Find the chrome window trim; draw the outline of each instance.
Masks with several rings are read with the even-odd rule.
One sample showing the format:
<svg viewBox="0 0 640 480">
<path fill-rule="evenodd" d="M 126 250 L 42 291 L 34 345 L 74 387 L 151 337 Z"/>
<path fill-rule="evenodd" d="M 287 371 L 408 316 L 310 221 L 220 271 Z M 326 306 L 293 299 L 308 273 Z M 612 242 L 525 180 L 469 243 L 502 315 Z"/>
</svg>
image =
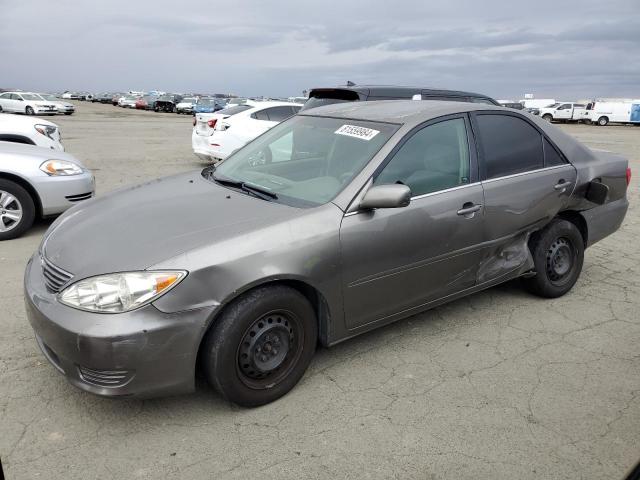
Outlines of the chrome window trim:
<svg viewBox="0 0 640 480">
<path fill-rule="evenodd" d="M 411 198 L 412 201 L 436 195 L 450 192 L 477 185 L 481 185 L 481 182 L 474 182 L 474 183 L 458 185 L 459 186 L 448 188 L 449 189 L 440 190 L 419 195 L 413 196 Z"/>
<path fill-rule="evenodd" d="M 480 185 L 482 183 L 478 181 L 473 183 L 460 185 L 446 189 L 427 193 L 411 197 L 411 201 L 417 200 L 428 197 L 446 193 L 453 191 L 460 190 L 468 187 Z M 343 217 L 347 217 L 365 212 L 365 210 L 357 210 L 355 211 L 349 212 L 343 215 Z"/>
<path fill-rule="evenodd" d="M 570 167 L 574 168 L 571 164 L 567 163 L 568 164 L 557 165 L 549 167 L 544 167 L 539 169 L 531 170 L 514 174 L 498 177 L 483 180 L 481 183 L 489 183 L 501 180 L 513 178 L 526 175 L 563 168 Z"/>
</svg>

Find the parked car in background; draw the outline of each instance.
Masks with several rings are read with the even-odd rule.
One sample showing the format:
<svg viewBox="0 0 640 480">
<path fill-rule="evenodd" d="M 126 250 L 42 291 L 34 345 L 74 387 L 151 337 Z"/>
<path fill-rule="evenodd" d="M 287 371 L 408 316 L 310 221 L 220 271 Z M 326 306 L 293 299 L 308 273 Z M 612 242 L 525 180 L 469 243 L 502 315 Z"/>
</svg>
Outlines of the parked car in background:
<svg viewBox="0 0 640 480">
<path fill-rule="evenodd" d="M 120 99 L 121 99 L 126 95 L 122 93 L 115 93 L 112 95 L 111 102 L 113 106 L 119 106 L 120 104 Z"/>
<path fill-rule="evenodd" d="M 264 101 L 258 102 L 248 101 L 244 104 L 234 106 L 220 111 L 216 114 L 201 114 L 196 116 L 194 128 L 192 134 L 192 147 L 196 156 L 204 160 L 216 163 L 226 159 L 231 153 L 284 120 L 296 114 L 303 105 L 290 102 L 276 102 Z"/>
<path fill-rule="evenodd" d="M 135 95 L 126 95 L 120 98 L 118 102 L 119 106 L 120 106 L 124 108 L 136 108 L 136 103 L 139 97 Z"/>
<path fill-rule="evenodd" d="M 66 102 L 52 94 L 40 93 L 39 92 L 38 96 L 43 100 L 54 105 L 58 113 L 68 115 L 72 115 L 75 111 L 75 106 L 68 102 Z"/>
<path fill-rule="evenodd" d="M 112 103 L 113 94 L 108 92 L 102 92 L 104 93 L 95 94 L 91 100 L 92 103 L 96 103 L 96 102 L 105 104 Z"/>
<path fill-rule="evenodd" d="M 519 277 L 531 293 L 547 298 L 561 297 L 573 288 L 582 270 L 585 249 L 618 229 L 626 214 L 629 172 L 627 159 L 589 149 L 542 119 L 499 107 L 461 102 L 395 101 L 350 103 L 306 110 L 266 132 L 217 166 L 157 180 L 88 202 L 55 222 L 46 233 L 41 247 L 27 264 L 24 283 L 27 315 L 45 358 L 74 385 L 93 394 L 125 398 L 175 394 L 194 390 L 197 366 L 203 369 L 205 378 L 225 399 L 251 408 L 283 397 L 302 378 L 319 344 L 329 346 L 390 323 Z"/>
<path fill-rule="evenodd" d="M 183 97 L 181 95 L 173 94 L 166 94 L 160 96 L 157 100 L 155 105 L 153 109 L 156 112 L 165 112 L 176 113 L 177 111 L 176 105 L 181 102 Z"/>
<path fill-rule="evenodd" d="M 60 214 L 77 203 L 92 197 L 94 193 L 94 179 L 92 173 L 84 167 L 82 163 L 70 154 L 59 151 L 53 152 L 49 149 L 23 144 L 0 142 L 0 241 L 18 237 L 28 229 L 36 218 Z"/>
<path fill-rule="evenodd" d="M 545 120 L 549 122 L 556 121 L 575 122 L 584 121 L 586 118 L 586 113 L 585 105 L 583 104 L 571 102 L 557 102 L 553 104 L 539 109 L 538 115 Z"/>
<path fill-rule="evenodd" d="M 227 107 L 227 102 L 223 99 L 204 97 L 205 98 L 200 98 L 193 108 L 193 113 L 213 113 L 222 110 Z"/>
<path fill-rule="evenodd" d="M 198 97 L 184 97 L 180 102 L 176 104 L 176 113 L 181 114 L 192 114 L 194 107 L 198 101 Z"/>
<path fill-rule="evenodd" d="M 0 112 L 22 113 L 28 115 L 55 115 L 57 112 L 57 108 L 52 102 L 44 100 L 43 98 L 36 94 L 28 92 L 5 92 L 0 94 Z"/>
<path fill-rule="evenodd" d="M 65 151 L 64 147 L 61 141 L 61 135 L 59 127 L 55 123 L 41 118 L 29 117 L 19 117 L 3 113 L 0 113 L 0 141 L 34 145 L 49 149 L 60 151 Z"/>
<path fill-rule="evenodd" d="M 310 91 L 309 98 L 304 105 L 303 110 L 336 103 L 359 101 L 392 100 L 405 100 L 409 99 L 420 100 L 433 100 L 456 101 L 486 104 L 500 106 L 498 102 L 485 95 L 468 92 L 426 88 L 420 87 L 356 85 L 351 83 L 349 85 L 329 88 L 315 88 Z"/>
<path fill-rule="evenodd" d="M 631 99 L 623 100 L 615 99 L 596 100 L 586 105 L 586 119 L 600 126 L 607 126 L 610 122 L 621 123 L 625 123 L 640 124 L 640 99 Z"/>
<path fill-rule="evenodd" d="M 65 91 L 61 96 L 62 99 L 66 99 L 79 100 L 80 98 L 80 94 L 77 92 L 73 92 Z"/>
<path fill-rule="evenodd" d="M 150 95 L 146 95 L 137 99 L 135 105 L 135 109 L 149 110 L 153 110 L 157 101 L 158 97 Z"/>
</svg>

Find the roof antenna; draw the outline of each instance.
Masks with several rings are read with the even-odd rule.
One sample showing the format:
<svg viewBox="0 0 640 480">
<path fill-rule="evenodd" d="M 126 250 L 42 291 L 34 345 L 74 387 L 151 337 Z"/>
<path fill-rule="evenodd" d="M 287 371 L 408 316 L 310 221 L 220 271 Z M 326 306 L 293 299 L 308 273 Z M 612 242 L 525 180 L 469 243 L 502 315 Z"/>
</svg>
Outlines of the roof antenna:
<svg viewBox="0 0 640 480">
<path fill-rule="evenodd" d="M 349 87 L 355 86 L 356 85 L 355 83 L 351 81 L 347 81 L 346 85 Z"/>
</svg>

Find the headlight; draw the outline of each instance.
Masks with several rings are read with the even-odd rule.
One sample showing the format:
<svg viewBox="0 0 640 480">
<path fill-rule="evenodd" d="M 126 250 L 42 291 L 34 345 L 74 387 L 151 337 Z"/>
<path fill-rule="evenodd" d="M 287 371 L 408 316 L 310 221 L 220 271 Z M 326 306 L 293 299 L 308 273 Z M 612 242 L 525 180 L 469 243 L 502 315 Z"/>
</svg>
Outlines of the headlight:
<svg viewBox="0 0 640 480">
<path fill-rule="evenodd" d="M 39 133 L 53 140 L 54 139 L 52 135 L 56 132 L 57 128 L 55 126 L 39 124 L 37 124 L 33 126 Z"/>
<path fill-rule="evenodd" d="M 77 175 L 83 173 L 83 169 L 76 164 L 68 161 L 62 160 L 49 160 L 40 165 L 40 170 L 47 174 L 51 176 L 62 176 Z"/>
<path fill-rule="evenodd" d="M 59 301 L 64 304 L 77 309 L 101 313 L 122 313 L 138 308 L 155 300 L 177 285 L 187 275 L 185 271 L 142 271 L 138 272 L 117 273 L 98 276 L 85 279 L 72 284 L 59 294 Z"/>
</svg>

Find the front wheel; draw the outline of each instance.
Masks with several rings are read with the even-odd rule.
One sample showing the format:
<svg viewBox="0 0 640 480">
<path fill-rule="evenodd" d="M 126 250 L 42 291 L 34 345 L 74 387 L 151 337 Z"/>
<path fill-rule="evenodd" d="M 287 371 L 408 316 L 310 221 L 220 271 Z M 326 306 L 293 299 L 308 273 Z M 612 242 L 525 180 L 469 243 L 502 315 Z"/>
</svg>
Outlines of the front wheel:
<svg viewBox="0 0 640 480">
<path fill-rule="evenodd" d="M 25 110 L 26 115 L 28 115 L 30 116 L 35 114 L 34 110 L 31 106 L 27 106 Z"/>
<path fill-rule="evenodd" d="M 27 191 L 21 186 L 9 180 L 0 179 L 0 241 L 15 238 L 19 236 L 27 230 L 33 223 L 35 216 L 35 206 L 33 200 Z"/>
<path fill-rule="evenodd" d="M 544 114 L 542 118 L 548 122 L 551 123 L 553 120 L 553 118 L 551 114 Z"/>
<path fill-rule="evenodd" d="M 536 274 L 532 277 L 523 279 L 525 288 L 538 296 L 549 298 L 555 298 L 563 295 L 570 291 L 578 279 L 582 269 L 584 258 L 584 240 L 578 228 L 571 222 L 560 219 L 555 219 L 543 229 L 533 234 L 529 243 L 530 248 L 534 262 Z"/>
<path fill-rule="evenodd" d="M 207 335 L 201 353 L 201 360 L 209 383 L 227 399 L 241 406 L 252 407 L 266 404 L 279 398 L 291 390 L 302 377 L 312 359 L 317 344 L 317 322 L 315 313 L 308 300 L 296 290 L 282 285 L 257 288 L 240 297 L 227 306 Z"/>
</svg>

